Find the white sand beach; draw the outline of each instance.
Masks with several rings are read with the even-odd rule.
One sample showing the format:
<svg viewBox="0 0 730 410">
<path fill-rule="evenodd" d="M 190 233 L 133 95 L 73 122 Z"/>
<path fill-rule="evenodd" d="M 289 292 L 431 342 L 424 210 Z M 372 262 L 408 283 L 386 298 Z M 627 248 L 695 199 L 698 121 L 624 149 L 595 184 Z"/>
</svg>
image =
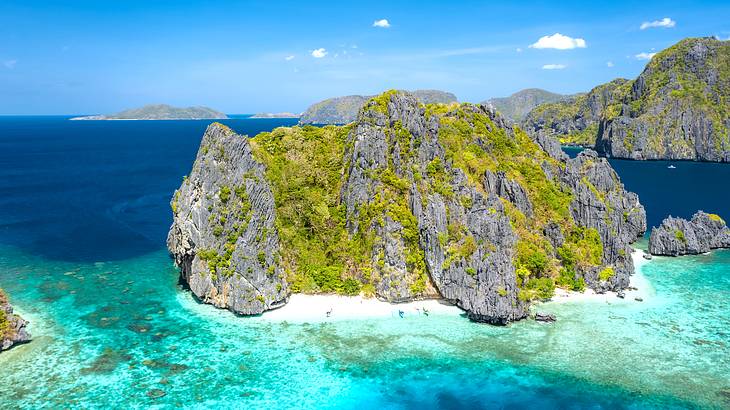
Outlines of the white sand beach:
<svg viewBox="0 0 730 410">
<path fill-rule="evenodd" d="M 549 302 L 556 302 L 560 303 L 571 302 L 596 302 L 617 303 L 621 301 L 629 303 L 637 303 L 636 298 L 646 301 L 654 294 L 653 288 L 647 278 L 642 275 L 641 271 L 641 267 L 650 261 L 643 258 L 645 252 L 639 249 L 634 249 L 632 256 L 635 268 L 635 273 L 630 278 L 630 287 L 635 289 L 628 289 L 624 291 L 624 299 L 617 298 L 617 292 L 607 292 L 603 294 L 598 294 L 591 289 L 587 289 L 583 292 L 570 291 L 562 289 L 556 288 L 555 294 Z"/>
<path fill-rule="evenodd" d="M 431 299 L 397 304 L 381 301 L 375 298 L 365 298 L 361 296 L 319 295 L 293 294 L 286 305 L 278 309 L 266 312 L 261 315 L 261 319 L 276 321 L 284 321 L 296 323 L 309 322 L 322 322 L 358 319 L 399 317 L 402 310 L 404 318 L 424 315 L 424 307 L 429 314 L 448 315 L 459 315 L 465 313 L 461 309 L 442 300 Z M 618 298 L 615 292 L 608 292 L 604 294 L 598 294 L 589 288 L 584 292 L 567 291 L 563 289 L 555 289 L 555 295 L 550 302 L 566 303 L 571 302 L 602 302 L 617 303 L 622 301 L 628 303 L 638 303 L 635 298 L 646 300 L 654 293 L 650 283 L 641 273 L 641 266 L 649 261 L 643 258 L 644 251 L 636 250 L 632 254 L 637 273 L 631 276 L 631 286 L 638 290 L 626 290 L 624 300 Z"/>
<path fill-rule="evenodd" d="M 458 315 L 464 313 L 461 309 L 444 301 L 431 299 L 395 304 L 386 302 L 373 298 L 366 298 L 359 296 L 318 295 L 293 294 L 286 305 L 278 309 L 266 312 L 261 317 L 266 320 L 296 322 L 321 322 L 356 319 L 399 317 L 402 310 L 404 318 L 424 315 L 424 307 L 429 314 L 448 315 Z M 328 317 L 327 312 L 331 312 Z"/>
</svg>

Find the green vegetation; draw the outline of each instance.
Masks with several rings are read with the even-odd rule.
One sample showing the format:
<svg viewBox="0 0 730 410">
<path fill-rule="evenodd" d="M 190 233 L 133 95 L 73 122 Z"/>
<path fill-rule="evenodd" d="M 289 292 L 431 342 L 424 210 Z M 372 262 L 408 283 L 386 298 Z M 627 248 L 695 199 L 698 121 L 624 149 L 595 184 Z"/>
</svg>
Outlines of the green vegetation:
<svg viewBox="0 0 730 410">
<path fill-rule="evenodd" d="M 276 223 L 282 247 L 282 262 L 294 292 L 334 292 L 344 294 L 356 294 L 361 291 L 367 295 L 374 295 L 374 291 L 370 256 L 375 238 L 365 233 L 360 233 L 350 238 L 345 227 L 346 218 L 344 205 L 340 204 L 339 197 L 346 165 L 343 161 L 345 154 L 346 137 L 350 130 L 350 126 L 340 127 L 332 126 L 322 127 L 302 126 L 304 127 L 281 128 L 257 135 L 251 142 L 255 157 L 266 166 L 267 179 L 271 183 L 277 209 Z M 385 179 L 396 186 L 402 187 L 402 182 L 393 175 L 386 175 Z M 388 209 L 394 215 L 400 212 L 396 209 Z"/>
<path fill-rule="evenodd" d="M 612 267 L 606 267 L 599 272 L 598 276 L 601 281 L 607 281 L 615 275 L 615 273 Z"/>
<path fill-rule="evenodd" d="M 402 242 L 407 274 L 405 281 L 411 295 L 424 294 L 430 285 L 417 219 L 411 210 L 410 189 L 417 189 L 424 204 L 435 195 L 469 210 L 474 204 L 473 195 L 455 194 L 453 168 L 461 168 L 470 186 L 483 193 L 485 172 L 501 172 L 523 188 L 533 208 L 529 218 L 504 198 L 501 204 L 518 238 L 513 261 L 522 300 L 546 299 L 552 295 L 556 286 L 577 290 L 585 289 L 582 272 L 602 266 L 603 248 L 598 231 L 577 226 L 569 212 L 574 193 L 547 176 L 544 167 L 556 169 L 565 165 L 550 157 L 520 129 L 506 130 L 495 123 L 477 107 L 469 104 L 425 105 L 426 116 L 439 116 L 438 142 L 444 149 L 444 154 L 422 162 L 415 153 L 422 141 L 411 135 L 399 121 L 385 128 L 388 166 L 367 170 L 367 176 L 375 182 L 371 198 L 349 214 L 341 200 L 343 184 L 348 178 L 354 141 L 347 138 L 353 126 L 300 127 L 280 128 L 260 134 L 250 140 L 255 159 L 265 165 L 266 179 L 271 185 L 276 206 L 276 227 L 281 245 L 281 255 L 256 254 L 255 260 L 265 268 L 273 261 L 283 269 L 294 292 L 328 292 L 374 296 L 378 283 L 389 273 L 384 260 L 383 237 Z M 245 232 L 251 217 L 251 209 L 245 186 L 221 186 L 211 213 L 213 234 L 228 239 L 223 250 L 200 250 L 199 256 L 207 262 L 211 275 L 232 275 L 231 258 L 238 237 Z M 445 252 L 444 270 L 459 262 L 474 281 L 480 280 L 472 261 L 478 249 L 480 257 L 496 250 L 495 245 L 477 240 L 467 227 L 447 214 L 447 231 L 439 234 L 438 239 Z M 556 222 L 566 239 L 562 247 L 556 250 L 544 236 L 544 227 Z M 393 90 L 369 101 L 368 108 L 386 114 Z M 601 199 L 604 194 L 590 185 Z M 492 208 L 487 211 L 494 215 L 498 210 Z M 269 265 L 269 275 L 276 273 Z M 268 233 L 261 232 L 262 241 Z"/>
<path fill-rule="evenodd" d="M 674 234 L 676 239 L 682 242 L 682 243 L 686 243 L 686 239 L 683 231 L 681 230 L 675 230 Z"/>
<path fill-rule="evenodd" d="M 10 322 L 9 318 L 6 313 L 2 308 L 2 307 L 8 303 L 7 297 L 2 289 L 0 289 L 0 343 L 4 339 L 13 336 L 9 333 L 11 332 Z"/>
<path fill-rule="evenodd" d="M 724 225 L 725 223 L 725 222 L 719 215 L 715 214 L 708 214 L 709 219 L 716 222 L 719 222 Z"/>
</svg>

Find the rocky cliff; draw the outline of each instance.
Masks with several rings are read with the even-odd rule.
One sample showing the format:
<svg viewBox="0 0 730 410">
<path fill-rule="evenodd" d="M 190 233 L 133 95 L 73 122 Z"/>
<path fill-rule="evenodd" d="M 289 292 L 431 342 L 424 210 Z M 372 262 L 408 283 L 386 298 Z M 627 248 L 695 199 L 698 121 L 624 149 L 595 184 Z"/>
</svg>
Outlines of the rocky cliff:
<svg viewBox="0 0 730 410">
<path fill-rule="evenodd" d="M 588 147 L 593 147 L 596 141 L 599 121 L 603 117 L 605 112 L 612 108 L 628 88 L 629 81 L 624 79 L 618 79 L 596 87 L 587 93 L 577 95 L 558 101 L 538 105 L 527 114 L 520 124 L 531 135 L 551 136 L 557 138 L 563 145 L 578 145 Z"/>
<path fill-rule="evenodd" d="M 336 97 L 321 101 L 312 105 L 301 115 L 299 124 L 347 124 L 356 120 L 360 108 L 374 96 L 351 95 L 351 96 Z M 451 93 L 437 90 L 416 90 L 411 92 L 422 104 L 446 104 L 458 101 L 456 96 Z"/>
<path fill-rule="evenodd" d="M 570 96 L 554 93 L 544 90 L 535 88 L 521 90 L 507 97 L 499 98 L 493 98 L 483 102 L 483 104 L 492 106 L 505 117 L 513 121 L 521 121 L 532 109 L 541 104 L 560 101 L 571 97 Z"/>
<path fill-rule="evenodd" d="M 666 218 L 659 227 L 652 228 L 649 244 L 649 250 L 651 254 L 656 255 L 677 256 L 689 254 L 698 254 L 708 252 L 713 249 L 724 248 L 730 248 L 730 230 L 723 219 L 717 215 L 699 211 L 689 220 L 671 217 Z"/>
<path fill-rule="evenodd" d="M 205 134 L 193 170 L 176 193 L 172 203 L 175 216 L 168 243 L 185 281 L 202 300 L 248 315 L 283 304 L 289 292 L 363 294 L 394 302 L 442 296 L 464 309 L 472 320 L 501 324 L 526 317 L 530 301 L 550 298 L 556 286 L 574 289 L 616 290 L 626 287 L 633 268 L 629 245 L 645 231 L 645 213 L 635 194 L 626 192 L 608 162 L 590 151 L 568 160 L 554 139 L 544 138 L 534 141 L 487 106 L 424 104 L 408 93 L 392 91 L 373 98 L 364 105 L 354 123 L 344 126 L 279 128 L 248 139 L 214 123 Z M 246 212 L 237 211 L 233 193 L 221 200 L 224 185 L 231 188 L 224 192 L 246 192 Z M 250 294 L 235 304 L 223 302 L 219 294 Z M 245 235 L 239 234 L 243 220 Z"/>
<path fill-rule="evenodd" d="M 712 38 L 691 38 L 684 40 L 654 56 L 637 79 L 630 81 L 619 79 L 595 88 L 588 93 L 568 101 L 540 105 L 528 114 L 522 125 L 532 135 L 554 135 L 563 143 L 594 147 L 602 155 L 619 158 L 691 160 L 730 162 L 730 41 L 722 41 Z"/>
<path fill-rule="evenodd" d="M 701 38 L 684 40 L 654 56 L 642 73 L 632 84 L 628 94 L 621 99 L 620 111 L 617 116 L 610 113 L 601 119 L 597 136 L 596 149 L 601 153 L 610 157 L 638 159 L 671 159 L 730 162 L 730 41 L 720 41 L 713 38 Z"/>
<path fill-rule="evenodd" d="M 0 351 L 6 350 L 17 344 L 25 343 L 31 340 L 31 336 L 27 330 L 28 322 L 24 320 L 19 316 L 13 313 L 13 309 L 1 288 L 0 290 Z"/>
<path fill-rule="evenodd" d="M 242 314 L 257 314 L 285 303 L 289 294 L 288 284 L 279 262 L 279 242 L 275 221 L 274 197 L 266 180 L 264 167 L 254 159 L 248 139 L 235 134 L 229 128 L 217 123 L 207 128 L 191 173 L 176 192 L 171 204 L 175 219 L 168 236 L 168 246 L 181 272 L 181 278 L 194 294 L 204 302 Z"/>
</svg>

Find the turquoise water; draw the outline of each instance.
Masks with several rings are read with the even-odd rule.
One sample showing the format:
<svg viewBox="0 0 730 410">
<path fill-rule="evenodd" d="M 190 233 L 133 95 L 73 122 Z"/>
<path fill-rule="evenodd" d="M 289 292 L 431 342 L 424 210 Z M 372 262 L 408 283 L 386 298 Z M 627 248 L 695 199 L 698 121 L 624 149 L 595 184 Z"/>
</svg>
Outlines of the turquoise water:
<svg viewBox="0 0 730 410">
<path fill-rule="evenodd" d="M 547 304 L 540 309 L 557 313 L 559 321 L 551 325 L 526 321 L 501 328 L 471 323 L 463 317 L 445 316 L 370 319 L 327 323 L 297 324 L 275 323 L 262 318 L 242 318 L 198 304 L 176 286 L 176 271 L 163 251 L 119 262 L 73 263 L 50 261 L 8 248 L 0 249 L 0 280 L 33 323 L 34 341 L 0 355 L 0 407 L 35 407 L 41 404 L 106 408 L 113 406 L 160 406 L 285 408 L 289 407 L 386 408 L 535 407 L 541 408 L 590 407 L 594 404 L 606 408 L 720 407 L 730 405 L 721 391 L 730 388 L 730 276 L 730 251 L 682 259 L 656 259 L 642 269 L 654 289 L 643 303 L 629 301 Z"/>
<path fill-rule="evenodd" d="M 446 408 L 730 408 L 730 251 L 677 259 L 657 258 L 642 267 L 642 275 L 650 284 L 644 302 L 614 300 L 578 303 L 549 303 L 539 308 L 559 316 L 554 325 L 525 321 L 502 328 L 476 324 L 461 316 L 416 316 L 302 324 L 272 322 L 264 317 L 243 318 L 197 303 L 177 285 L 177 273 L 164 247 L 164 236 L 170 223 L 169 196 L 189 167 L 206 122 L 71 123 L 52 118 L 24 119 L 0 119 L 0 285 L 7 290 L 18 310 L 32 322 L 33 342 L 0 354 L 0 408 L 74 407 L 93 408 L 159 407 L 224 408 Z M 228 124 L 245 133 L 282 123 L 232 119 Z M 692 196 L 700 208 L 708 198 Z M 714 167 L 703 176 L 713 181 Z"/>
</svg>

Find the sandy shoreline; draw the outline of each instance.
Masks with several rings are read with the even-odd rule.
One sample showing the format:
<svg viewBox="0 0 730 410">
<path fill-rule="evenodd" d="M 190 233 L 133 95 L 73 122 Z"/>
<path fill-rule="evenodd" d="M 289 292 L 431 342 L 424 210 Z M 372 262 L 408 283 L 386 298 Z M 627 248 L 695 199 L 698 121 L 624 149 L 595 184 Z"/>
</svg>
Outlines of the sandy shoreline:
<svg viewBox="0 0 730 410">
<path fill-rule="evenodd" d="M 404 318 L 424 316 L 424 307 L 429 315 L 435 314 L 440 315 L 459 315 L 465 312 L 461 309 L 442 300 L 431 299 L 395 304 L 378 300 L 374 298 L 364 298 L 360 296 L 318 295 L 293 294 L 287 304 L 281 308 L 263 313 L 260 318 L 268 320 L 295 322 L 323 322 L 358 319 L 375 318 L 399 318 L 402 311 Z M 331 311 L 329 318 L 326 314 Z"/>
<path fill-rule="evenodd" d="M 638 249 L 633 249 L 632 256 L 635 268 L 635 273 L 630 278 L 630 287 L 637 289 L 633 290 L 628 289 L 624 291 L 624 299 L 618 298 L 616 292 L 607 292 L 603 294 L 597 294 L 591 289 L 587 289 L 583 292 L 568 291 L 563 289 L 556 288 L 554 297 L 547 303 L 586 302 L 604 302 L 616 303 L 621 301 L 628 302 L 637 302 L 635 298 L 639 298 L 645 301 L 653 295 L 653 288 L 648 280 L 641 274 L 641 267 L 650 261 L 643 258 L 645 252 Z"/>
<path fill-rule="evenodd" d="M 296 323 L 307 322 L 324 322 L 359 319 L 378 318 L 399 318 L 402 311 L 404 318 L 424 316 L 423 309 L 427 310 L 429 314 L 446 315 L 459 315 L 465 313 L 461 309 L 442 300 L 430 299 L 397 304 L 390 303 L 371 298 L 365 298 L 360 296 L 318 295 L 293 294 L 287 304 L 280 308 L 263 313 L 260 318 L 264 320 L 292 322 Z M 555 295 L 548 303 L 596 302 L 611 303 L 625 302 L 630 303 L 637 303 L 635 299 L 640 298 L 646 300 L 653 292 L 651 285 L 641 273 L 641 266 L 648 262 L 643 257 L 644 252 L 640 250 L 635 250 L 632 254 L 636 270 L 635 274 L 631 276 L 631 286 L 638 290 L 626 290 L 624 299 L 618 298 L 615 292 L 608 292 L 604 294 L 598 294 L 589 289 L 584 292 L 567 291 L 562 289 L 556 289 Z M 328 317 L 327 312 L 331 312 Z"/>
</svg>

